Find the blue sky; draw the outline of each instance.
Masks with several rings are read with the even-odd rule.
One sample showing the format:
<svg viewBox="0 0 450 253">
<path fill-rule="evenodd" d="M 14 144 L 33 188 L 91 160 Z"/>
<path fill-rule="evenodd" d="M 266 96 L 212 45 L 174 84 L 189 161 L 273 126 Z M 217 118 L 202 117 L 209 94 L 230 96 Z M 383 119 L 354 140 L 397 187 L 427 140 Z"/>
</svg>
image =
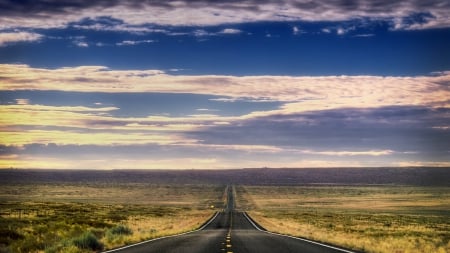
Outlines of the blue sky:
<svg viewBox="0 0 450 253">
<path fill-rule="evenodd" d="M 38 1 L 0 1 L 0 168 L 111 169 L 212 169 L 254 167 L 429 166 L 450 166 L 450 119 L 449 113 L 450 57 L 450 4 L 446 1 L 335 1 L 331 0 L 237 1 L 86 1 L 82 0 Z"/>
<path fill-rule="evenodd" d="M 450 56 L 447 49 L 450 42 L 450 32 L 446 29 L 430 29 L 415 31 L 393 31 L 388 21 L 381 21 L 371 24 L 364 23 L 369 21 L 356 20 L 343 22 L 261 22 L 202 27 L 170 27 L 170 33 L 155 32 L 145 33 L 131 33 L 123 31 L 104 31 L 76 28 L 88 22 L 84 22 L 64 28 L 40 29 L 35 30 L 44 37 L 35 43 L 19 43 L 6 46 L 0 48 L 3 63 L 26 63 L 35 67 L 57 68 L 62 66 L 99 65 L 117 69 L 159 69 L 169 71 L 173 69 L 182 70 L 182 74 L 271 75 L 358 75 L 364 74 L 383 75 L 425 75 L 435 71 L 444 71 L 450 68 Z M 102 18 L 97 22 L 109 24 L 110 18 Z M 223 31 L 231 31 L 230 35 Z M 160 30 L 168 28 L 159 27 Z"/>
</svg>

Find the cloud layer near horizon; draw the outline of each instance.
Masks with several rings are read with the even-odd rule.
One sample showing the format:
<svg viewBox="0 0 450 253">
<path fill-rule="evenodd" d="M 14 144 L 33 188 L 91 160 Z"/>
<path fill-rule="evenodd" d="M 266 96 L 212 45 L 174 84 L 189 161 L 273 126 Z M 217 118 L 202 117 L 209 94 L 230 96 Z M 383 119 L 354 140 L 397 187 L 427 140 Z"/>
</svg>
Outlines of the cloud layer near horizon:
<svg viewBox="0 0 450 253">
<path fill-rule="evenodd" d="M 449 165 L 447 157 L 450 149 L 449 121 L 450 73 L 444 72 L 428 76 L 405 77 L 355 76 L 281 76 L 171 75 L 159 70 L 113 70 L 100 66 L 86 66 L 52 69 L 34 68 L 26 65 L 0 64 L 0 88 L 1 92 L 0 117 L 1 141 L 0 145 L 1 167 L 81 168 L 125 168 L 126 164 L 133 160 L 133 168 L 227 168 L 263 166 L 298 166 L 349 166 Z M 137 114 L 119 114 L 135 99 L 172 99 L 167 103 L 175 103 L 178 108 L 200 94 L 210 107 L 195 107 L 180 114 L 165 106 L 152 113 L 144 105 Z M 254 107 L 250 110 L 229 114 L 226 109 L 244 101 L 248 104 L 272 104 L 268 107 Z M 65 94 L 76 93 L 81 100 L 77 106 L 55 98 L 55 91 Z M 105 165 L 102 157 L 114 157 L 115 162 Z M 34 100 L 47 93 L 55 100 Z M 101 94 L 113 94 L 101 101 Z M 164 94 L 180 94 L 175 99 Z"/>
</svg>

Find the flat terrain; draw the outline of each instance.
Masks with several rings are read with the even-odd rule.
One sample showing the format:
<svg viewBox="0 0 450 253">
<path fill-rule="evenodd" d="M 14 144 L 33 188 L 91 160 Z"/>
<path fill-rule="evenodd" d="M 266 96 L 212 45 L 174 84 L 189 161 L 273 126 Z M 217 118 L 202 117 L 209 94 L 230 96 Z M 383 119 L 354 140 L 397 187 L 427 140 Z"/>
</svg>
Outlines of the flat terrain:
<svg viewBox="0 0 450 253">
<path fill-rule="evenodd" d="M 226 202 L 225 185 L 235 184 L 237 211 L 226 217 L 242 218 L 240 211 L 247 210 L 254 219 L 268 230 L 317 240 L 369 252 L 450 252 L 449 248 L 450 172 L 450 168 L 374 168 L 294 169 L 263 169 L 200 171 L 193 170 L 175 171 L 106 171 L 0 170 L 0 252 L 90 252 L 104 250 L 140 241 L 197 229 L 217 211 L 222 211 Z M 234 242 L 239 246 L 239 238 Z"/>
<path fill-rule="evenodd" d="M 218 185 L 166 185 L 122 183 L 111 184 L 100 181 L 97 183 L 78 184 L 61 182 L 47 183 L 8 184 L 0 186 L 0 252 L 90 252 L 94 250 L 106 249 L 153 238 L 189 231 L 199 227 L 219 209 L 223 208 L 224 202 L 224 186 Z M 77 240 L 86 241 L 86 246 L 76 244 Z"/>
<path fill-rule="evenodd" d="M 331 185 L 327 186 L 237 186 L 238 206 L 249 211 L 250 215 L 263 226 L 270 231 L 307 238 L 339 245 L 357 250 L 369 252 L 394 252 L 398 253 L 415 252 L 450 252 L 450 193 L 450 187 L 387 186 L 342 186 Z"/>
<path fill-rule="evenodd" d="M 224 184 L 247 185 L 299 185 L 332 184 L 371 185 L 378 184 L 428 186 L 450 186 L 450 168 L 434 167 L 420 167 L 382 168 L 282 168 L 277 169 L 265 168 L 236 169 L 232 170 L 120 170 L 104 171 L 82 170 L 0 170 L 0 184 L 17 183 L 21 184 L 40 183 L 54 184 L 59 182 L 83 184 L 92 183 L 96 184 L 101 183 L 115 184 L 119 183 L 170 184 Z"/>
<path fill-rule="evenodd" d="M 325 245 L 318 244 L 265 232 L 257 228 L 243 212 L 235 209 L 234 200 L 234 190 L 230 186 L 227 191 L 227 204 L 225 209 L 221 211 L 200 230 L 195 232 L 167 238 L 163 238 L 125 247 L 108 252 L 109 253 L 155 253 L 159 252 L 172 253 L 191 253 L 230 252 L 255 253 L 267 253 L 271 252 L 286 253 L 302 252 L 317 253 L 337 253 L 350 252 L 345 250 Z"/>
</svg>

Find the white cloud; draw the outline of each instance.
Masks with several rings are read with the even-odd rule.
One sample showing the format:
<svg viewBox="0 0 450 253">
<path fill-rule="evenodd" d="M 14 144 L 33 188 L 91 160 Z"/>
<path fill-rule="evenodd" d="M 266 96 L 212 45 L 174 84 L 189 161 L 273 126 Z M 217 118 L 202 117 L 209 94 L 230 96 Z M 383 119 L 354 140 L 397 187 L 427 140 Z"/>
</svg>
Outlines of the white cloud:
<svg viewBox="0 0 450 253">
<path fill-rule="evenodd" d="M 235 102 L 239 100 L 238 98 L 212 98 L 214 99 L 209 99 L 210 101 L 225 102 Z"/>
<path fill-rule="evenodd" d="M 339 27 L 336 29 L 336 33 L 339 35 L 344 35 L 351 31 L 355 30 L 356 28 L 355 26 L 352 26 L 348 27 Z"/>
<path fill-rule="evenodd" d="M 347 32 L 342 28 L 338 28 L 336 32 L 337 32 L 338 35 L 343 35 Z"/>
<path fill-rule="evenodd" d="M 194 31 L 193 34 L 194 36 L 199 37 L 210 36 L 215 35 L 215 34 L 207 32 L 206 30 L 202 29 L 198 29 Z"/>
<path fill-rule="evenodd" d="M 156 42 L 153 40 L 139 40 L 135 41 L 129 40 L 124 40 L 124 41 L 116 43 L 117 46 L 130 46 L 142 44 L 151 43 Z"/>
<path fill-rule="evenodd" d="M 374 34 L 356 34 L 358 35 L 354 35 L 354 37 L 363 37 L 361 38 L 368 37 L 372 37 L 376 35 Z"/>
<path fill-rule="evenodd" d="M 323 145 L 289 145 L 275 141 L 267 135 L 256 142 L 238 138 L 267 127 L 259 122 L 268 122 L 275 125 L 283 122 L 292 123 L 306 121 L 305 115 L 321 115 L 326 110 L 357 108 L 359 112 L 370 111 L 377 107 L 394 108 L 398 106 L 450 107 L 448 100 L 450 92 L 445 84 L 450 83 L 450 72 L 443 71 L 429 76 L 401 77 L 361 76 L 243 76 L 205 75 L 201 76 L 171 75 L 159 70 L 113 70 L 100 66 L 84 66 L 53 69 L 35 68 L 25 65 L 2 64 L 0 68 L 0 90 L 52 90 L 84 92 L 153 92 L 203 94 L 217 96 L 211 100 L 231 103 L 239 100 L 254 101 L 280 101 L 280 107 L 272 110 L 250 112 L 244 115 L 224 116 L 209 107 L 196 107 L 196 114 L 183 116 L 157 115 L 128 117 L 115 115 L 120 108 L 108 103 L 104 105 L 97 100 L 91 102 L 90 106 L 52 106 L 35 104 L 20 98 L 0 106 L 1 144 L 19 147 L 24 147 L 32 143 L 45 145 L 50 144 L 78 146 L 127 146 L 134 147 L 147 145 L 161 148 L 165 152 L 154 152 L 156 158 L 149 159 L 147 150 L 139 155 L 145 160 L 123 157 L 136 168 L 151 166 L 161 168 L 169 166 L 179 168 L 183 167 L 208 168 L 235 167 L 284 167 L 369 166 L 408 165 L 408 161 L 402 162 L 406 155 L 419 158 L 421 150 L 411 152 L 409 146 L 402 150 L 389 145 L 335 146 L 337 140 L 329 140 Z M 208 131 L 227 126 L 238 127 L 242 134 L 231 140 L 228 133 L 216 139 L 201 138 L 209 135 Z M 102 164 L 84 160 L 56 160 L 54 166 L 62 169 L 61 164 L 70 163 L 71 168 L 78 168 L 85 163 L 94 168 L 102 168 Z M 40 163 L 36 159 L 22 165 L 23 156 L 18 154 L 19 158 L 12 156 L 6 166 L 29 167 Z M 449 130 L 443 119 L 435 123 L 431 122 L 424 125 L 435 132 Z M 428 164 L 426 160 L 416 163 L 441 166 L 439 162 Z M 401 118 L 391 123 L 403 127 Z M 194 132 L 207 132 L 202 137 Z M 259 117 L 277 115 L 264 119 Z M 295 138 L 299 138 L 296 127 Z M 349 135 L 360 135 L 358 131 Z M 52 159 L 41 159 L 47 163 Z M 248 122 L 251 128 L 244 128 Z M 105 159 L 102 154 L 96 158 Z M 39 157 L 32 155 L 33 160 Z M 124 165 L 114 164 L 119 167 Z"/>
<path fill-rule="evenodd" d="M 219 32 L 221 34 L 238 34 L 242 33 L 242 31 L 238 29 L 228 28 L 226 28 Z"/>
<path fill-rule="evenodd" d="M 88 43 L 83 41 L 74 41 L 74 44 L 78 47 L 89 47 Z"/>
<path fill-rule="evenodd" d="M 299 28 L 300 27 L 294 26 L 292 27 L 293 35 L 299 35 L 303 33 L 306 33 Z"/>
<path fill-rule="evenodd" d="M 171 33 L 167 30 L 161 29 L 155 29 L 147 27 L 144 25 L 133 25 L 135 26 L 124 24 L 105 24 L 95 23 L 97 24 L 83 25 L 72 25 L 73 28 L 86 30 L 105 31 L 110 31 L 125 32 L 137 34 L 156 33 Z"/>
<path fill-rule="evenodd" d="M 29 99 L 15 99 L 17 105 L 27 105 L 31 102 L 30 101 Z"/>
<path fill-rule="evenodd" d="M 437 162 L 431 161 L 433 162 L 427 161 L 403 161 L 401 162 L 397 162 L 393 164 L 393 166 L 408 167 L 450 167 L 450 162 L 446 161 L 442 162 Z"/>
<path fill-rule="evenodd" d="M 220 111 L 215 109 L 202 108 L 198 108 L 197 110 L 196 108 L 196 111 L 205 112 L 215 112 Z"/>
<path fill-rule="evenodd" d="M 17 8 L 18 3 L 13 2 L 3 5 L 0 14 L 0 29 L 23 28 L 41 28 L 39 29 L 62 27 L 87 19 L 94 19 L 100 17 L 110 17 L 124 22 L 111 24 L 79 24 L 73 27 L 80 29 L 109 30 L 142 33 L 154 32 L 158 31 L 150 26 L 140 26 L 148 24 L 168 26 L 206 26 L 247 22 L 280 21 L 346 21 L 358 19 L 383 20 L 392 21 L 394 29 L 421 29 L 445 27 L 450 27 L 450 3 L 446 0 L 418 1 L 414 0 L 398 1 L 361 1 L 351 2 L 322 0 L 307 2 L 291 0 L 273 1 L 209 1 L 205 0 L 195 1 L 182 0 L 178 1 L 114 1 L 106 7 L 102 1 L 81 2 L 75 6 L 67 1 L 63 1 L 56 4 L 51 0 L 34 5 L 30 4 Z M 410 17 L 418 14 L 423 14 L 418 20 Z M 20 11 L 26 7 L 28 11 Z"/>
<path fill-rule="evenodd" d="M 197 37 L 216 36 L 221 35 L 233 35 L 242 33 L 242 31 L 238 29 L 230 28 L 226 28 L 218 32 L 215 32 L 207 31 L 204 29 L 197 29 L 192 32 L 191 33 L 193 35 Z M 186 35 L 190 33 L 181 33 L 182 34 L 174 34 L 177 35 Z"/>
<path fill-rule="evenodd" d="M 0 74 L 4 79 L 0 85 L 1 90 L 53 90 L 95 92 L 157 92 L 203 94 L 221 96 L 214 101 L 232 102 L 237 100 L 256 101 L 279 101 L 284 103 L 278 110 L 267 112 L 253 112 L 249 117 L 263 116 L 267 114 L 288 114 L 308 111 L 327 110 L 341 108 L 371 108 L 387 106 L 416 106 L 449 107 L 448 99 L 450 92 L 442 83 L 450 83 L 450 72 L 442 72 L 442 75 L 409 77 L 353 76 L 230 76 L 206 75 L 195 76 L 177 75 L 171 75 L 159 70 L 111 70 L 107 68 L 98 66 L 86 66 L 52 69 L 44 69 L 34 68 L 24 65 L 14 65 L 2 64 L 0 68 Z"/>
<path fill-rule="evenodd" d="M 4 33 L 0 33 L 0 47 L 5 46 L 9 44 L 20 42 L 35 42 L 41 40 L 43 37 L 43 35 L 37 33 L 25 32 L 2 32 Z"/>
<path fill-rule="evenodd" d="M 184 70 L 186 69 L 172 68 L 167 71 L 172 72 L 179 72 Z"/>
<path fill-rule="evenodd" d="M 394 151 L 390 150 L 378 150 L 358 151 L 318 151 L 304 150 L 298 151 L 303 154 L 316 155 L 337 156 L 380 156 L 391 155 L 395 153 Z"/>
</svg>

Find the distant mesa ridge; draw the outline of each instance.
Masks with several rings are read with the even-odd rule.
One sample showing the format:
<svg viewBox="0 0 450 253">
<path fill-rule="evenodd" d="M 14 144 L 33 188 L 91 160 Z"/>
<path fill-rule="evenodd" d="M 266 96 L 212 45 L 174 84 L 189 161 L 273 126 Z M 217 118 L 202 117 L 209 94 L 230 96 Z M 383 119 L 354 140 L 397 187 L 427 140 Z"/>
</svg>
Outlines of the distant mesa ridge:
<svg viewBox="0 0 450 253">
<path fill-rule="evenodd" d="M 421 167 L 405 168 L 400 168 L 276 168 L 255 168 L 224 170 L 111 170 L 107 171 L 97 170 L 54 170 L 8 169 L 0 170 L 0 183 L 4 184 L 19 183 L 37 183 L 66 182 L 94 182 L 98 181 L 116 183 L 124 182 L 149 183 L 175 183 L 179 184 L 202 183 L 236 184 L 251 185 L 289 185 L 330 184 L 375 184 L 407 185 L 428 186 L 450 186 L 450 168 L 438 167 Z"/>
</svg>

